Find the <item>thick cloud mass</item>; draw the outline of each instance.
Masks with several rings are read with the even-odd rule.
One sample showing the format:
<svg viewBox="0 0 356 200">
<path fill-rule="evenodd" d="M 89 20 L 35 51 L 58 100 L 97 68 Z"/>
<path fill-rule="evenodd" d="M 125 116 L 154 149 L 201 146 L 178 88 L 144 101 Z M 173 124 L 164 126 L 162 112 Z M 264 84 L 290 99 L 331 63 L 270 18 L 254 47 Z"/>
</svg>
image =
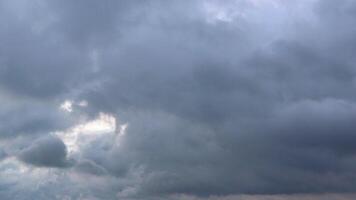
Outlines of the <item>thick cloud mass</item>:
<svg viewBox="0 0 356 200">
<path fill-rule="evenodd" d="M 349 0 L 303 0 L 293 1 L 271 0 L 194 0 L 190 1 L 86 0 L 18 0 L 10 1 L 0 0 L 0 199 L 173 199 L 304 199 L 323 199 L 325 194 L 335 193 L 334 199 L 353 199 L 353 195 L 342 194 L 356 193 L 356 123 L 356 56 L 356 2 Z"/>
<path fill-rule="evenodd" d="M 64 167 L 68 164 L 66 160 L 67 152 L 65 144 L 58 138 L 53 136 L 46 136 L 45 138 L 41 138 L 33 143 L 27 148 L 20 152 L 19 157 L 21 161 L 37 166 L 42 167 Z"/>
</svg>

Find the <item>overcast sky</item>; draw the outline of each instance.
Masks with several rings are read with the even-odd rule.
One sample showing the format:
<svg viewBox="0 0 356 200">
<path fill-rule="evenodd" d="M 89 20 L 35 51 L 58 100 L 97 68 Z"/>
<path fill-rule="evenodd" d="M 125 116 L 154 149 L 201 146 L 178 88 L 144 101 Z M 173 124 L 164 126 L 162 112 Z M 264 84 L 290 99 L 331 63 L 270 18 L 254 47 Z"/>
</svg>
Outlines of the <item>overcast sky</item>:
<svg viewBox="0 0 356 200">
<path fill-rule="evenodd" d="M 112 0 L 0 0 L 0 200 L 234 200 L 350 200 L 356 198 L 356 75 L 356 1 L 351 0 Z"/>
</svg>

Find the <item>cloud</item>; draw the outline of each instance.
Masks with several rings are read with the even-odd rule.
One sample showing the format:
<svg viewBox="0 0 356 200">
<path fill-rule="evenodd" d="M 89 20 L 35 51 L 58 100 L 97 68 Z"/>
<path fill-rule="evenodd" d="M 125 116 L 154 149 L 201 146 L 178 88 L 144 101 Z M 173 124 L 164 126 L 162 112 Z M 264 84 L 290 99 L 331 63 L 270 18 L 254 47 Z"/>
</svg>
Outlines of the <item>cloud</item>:
<svg viewBox="0 0 356 200">
<path fill-rule="evenodd" d="M 13 108 L 3 109 L 0 115 L 0 119 L 2 120 L 3 124 L 0 125 L 0 130 L 1 132 L 0 137 L 4 138 L 15 137 L 19 135 L 29 136 L 34 135 L 39 135 L 52 131 L 63 129 L 67 128 L 72 123 L 70 119 L 72 117 L 67 117 L 64 112 L 59 112 L 58 109 L 51 107 L 53 106 L 35 105 L 29 105 L 17 106 Z"/>
<path fill-rule="evenodd" d="M 65 144 L 58 137 L 54 136 L 46 136 L 35 141 L 27 148 L 21 151 L 18 157 L 21 161 L 35 166 L 44 167 L 66 167 L 70 165 L 70 163 L 67 159 L 67 152 Z"/>
<path fill-rule="evenodd" d="M 0 157 L 0 184 L 0 197 L 7 199 L 25 199 L 29 197 L 39 199 L 91 198 L 96 199 L 243 199 L 276 198 L 294 199 L 305 193 L 302 198 L 311 199 L 328 198 L 320 193 L 355 193 L 355 125 L 355 56 L 356 32 L 354 28 L 356 4 L 350 0 L 333 1 L 325 0 L 277 1 L 241 0 L 235 1 L 195 0 L 187 2 L 177 1 L 82 1 L 36 0 L 30 3 L 24 0 L 6 2 L 0 0 L 0 22 L 5 25 L 0 28 L 0 45 L 0 144 L 5 154 Z M 25 170 L 27 181 L 42 185 L 39 190 L 21 180 Z M 348 195 L 336 195 L 335 199 L 343 198 Z"/>
<path fill-rule="evenodd" d="M 292 200 L 317 200 L 321 199 L 334 200 L 345 200 L 352 199 L 354 198 L 354 194 L 331 194 L 311 195 L 304 195 L 297 194 L 295 195 L 288 195 L 290 196 L 284 195 L 235 195 L 223 197 L 219 196 L 214 196 L 206 199 L 213 200 L 258 200 L 262 199 L 267 200 L 281 200 L 285 199 Z M 176 198 L 186 200 L 198 200 L 201 198 L 197 198 L 190 196 L 181 196 Z"/>
<path fill-rule="evenodd" d="M 80 172 L 82 172 L 90 174 L 99 175 L 103 175 L 107 174 L 107 171 L 102 167 L 94 163 L 93 161 L 89 160 L 85 160 L 78 163 L 77 162 L 76 169 Z"/>
<path fill-rule="evenodd" d="M 1 148 L 0 149 L 0 161 L 7 157 L 7 153 Z"/>
</svg>

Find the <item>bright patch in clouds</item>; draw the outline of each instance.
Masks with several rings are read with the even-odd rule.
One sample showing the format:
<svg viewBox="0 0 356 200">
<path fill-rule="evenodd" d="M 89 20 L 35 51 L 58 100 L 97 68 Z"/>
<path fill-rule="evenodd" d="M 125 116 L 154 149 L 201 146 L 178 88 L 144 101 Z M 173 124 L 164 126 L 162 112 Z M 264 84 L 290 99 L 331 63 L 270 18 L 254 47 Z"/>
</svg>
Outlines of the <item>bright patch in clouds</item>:
<svg viewBox="0 0 356 200">
<path fill-rule="evenodd" d="M 62 110 L 71 113 L 69 112 L 73 112 L 74 108 L 74 106 L 85 107 L 89 106 L 88 105 L 88 102 L 86 100 L 78 101 L 80 102 L 75 102 L 71 100 L 66 100 L 62 103 L 61 103 L 59 108 Z"/>
<path fill-rule="evenodd" d="M 67 100 L 66 100 L 60 105 L 60 109 L 61 109 L 67 112 L 72 112 L 73 110 L 73 106 L 72 108 L 73 104 L 73 101 Z"/>
<path fill-rule="evenodd" d="M 76 125 L 68 130 L 64 132 L 58 132 L 57 134 L 63 141 L 66 145 L 69 153 L 74 153 L 79 152 L 81 147 L 87 144 L 101 136 L 109 134 L 115 137 L 116 133 L 116 118 L 111 115 L 104 113 L 100 113 L 98 117 L 92 120 L 83 122 L 83 123 Z"/>
</svg>

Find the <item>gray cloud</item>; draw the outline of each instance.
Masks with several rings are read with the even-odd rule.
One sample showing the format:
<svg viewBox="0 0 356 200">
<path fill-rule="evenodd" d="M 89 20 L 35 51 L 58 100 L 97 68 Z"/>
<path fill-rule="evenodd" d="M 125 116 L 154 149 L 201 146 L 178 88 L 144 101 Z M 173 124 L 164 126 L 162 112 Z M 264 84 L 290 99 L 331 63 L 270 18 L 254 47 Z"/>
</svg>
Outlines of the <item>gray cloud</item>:
<svg viewBox="0 0 356 200">
<path fill-rule="evenodd" d="M 104 175 L 108 173 L 106 169 L 98 165 L 94 162 L 90 160 L 85 160 L 78 162 L 75 167 L 77 171 L 80 172 L 96 175 Z"/>
<path fill-rule="evenodd" d="M 67 159 L 67 150 L 65 145 L 62 140 L 57 137 L 53 136 L 46 136 L 37 140 L 30 146 L 20 152 L 18 156 L 19 159 L 24 162 L 30 164 L 41 167 L 66 167 L 71 163 Z"/>
<path fill-rule="evenodd" d="M 0 149 L 0 161 L 5 158 L 7 157 L 7 153 L 1 148 Z"/>
<path fill-rule="evenodd" d="M 0 27 L 0 85 L 0 102 L 7 107 L 0 107 L 0 139 L 15 143 L 18 149 L 4 145 L 4 150 L 12 155 L 25 146 L 18 158 L 26 163 L 41 167 L 67 167 L 69 162 L 66 147 L 62 140 L 46 134 L 57 131 L 65 132 L 83 119 L 92 119 L 103 113 L 115 116 L 118 128 L 127 123 L 126 134 L 113 133 L 97 135 L 93 141 L 87 142 L 73 157 L 76 161 L 71 168 L 63 169 L 72 182 L 58 181 L 55 185 L 80 184 L 73 189 L 56 190 L 55 186 L 47 190 L 63 198 L 65 192 L 71 197 L 106 199 L 169 199 L 176 195 L 189 194 L 183 198 L 230 199 L 236 194 L 251 194 L 246 199 L 254 199 L 256 194 L 287 194 L 282 198 L 293 199 L 295 193 L 342 193 L 355 192 L 355 128 L 355 50 L 356 40 L 354 27 L 356 4 L 349 0 L 333 1 L 329 0 L 301 1 L 234 1 L 196 0 L 187 2 L 154 0 L 146 2 L 136 1 L 47 1 L 37 0 L 32 3 L 22 0 L 11 2 L 0 1 L 0 22 L 5 25 Z M 74 113 L 65 113 L 57 108 L 66 99 L 78 102 L 85 99 L 89 106 L 74 105 Z M 84 177 L 91 177 L 93 184 L 80 180 Z M 1 192 L 5 199 L 10 198 L 9 193 Z M 56 175 L 50 174 L 42 178 L 49 179 Z M 51 198 L 44 192 L 42 198 Z M 304 198 L 318 199 L 312 195 Z"/>
<path fill-rule="evenodd" d="M 15 137 L 19 135 L 26 135 L 30 136 L 35 134 L 38 135 L 46 133 L 49 131 L 53 131 L 63 129 L 71 125 L 71 121 L 63 112 L 59 112 L 57 108 L 48 107 L 48 106 L 23 105 L 15 108 L 1 110 L 4 111 L 0 114 L 0 118 L 3 122 L 0 126 L 0 130 L 1 132 L 0 137 L 7 138 L 11 137 Z"/>
</svg>

